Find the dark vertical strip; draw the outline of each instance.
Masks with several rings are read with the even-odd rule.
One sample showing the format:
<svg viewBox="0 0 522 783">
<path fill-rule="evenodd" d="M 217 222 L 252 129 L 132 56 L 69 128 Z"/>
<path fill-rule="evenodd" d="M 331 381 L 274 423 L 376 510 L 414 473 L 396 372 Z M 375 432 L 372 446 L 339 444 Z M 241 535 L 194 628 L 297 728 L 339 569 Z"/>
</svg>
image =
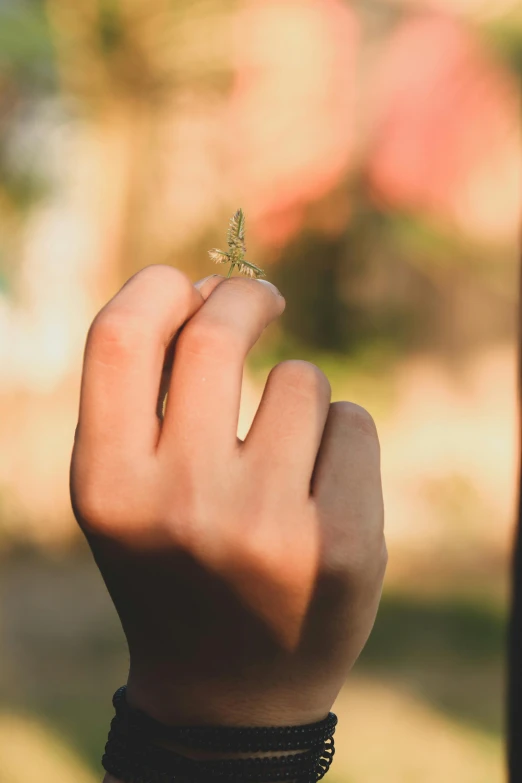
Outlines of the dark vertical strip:
<svg viewBox="0 0 522 783">
<path fill-rule="evenodd" d="M 507 707 L 509 783 L 522 783 L 522 461 L 519 449 L 518 525 L 516 529 L 514 550 L 512 564 L 512 600 L 509 632 L 508 667 L 508 702 Z M 518 408 L 519 422 L 518 430 L 520 439 L 520 431 L 522 392 L 522 267 L 519 271 L 519 316 L 518 396 L 519 404 Z"/>
<path fill-rule="evenodd" d="M 521 518 L 522 512 L 521 503 L 519 498 L 519 518 L 513 563 L 513 579 L 511 619 L 509 637 L 508 706 L 508 757 L 510 776 L 509 783 L 522 783 L 522 634 L 522 541 Z"/>
</svg>

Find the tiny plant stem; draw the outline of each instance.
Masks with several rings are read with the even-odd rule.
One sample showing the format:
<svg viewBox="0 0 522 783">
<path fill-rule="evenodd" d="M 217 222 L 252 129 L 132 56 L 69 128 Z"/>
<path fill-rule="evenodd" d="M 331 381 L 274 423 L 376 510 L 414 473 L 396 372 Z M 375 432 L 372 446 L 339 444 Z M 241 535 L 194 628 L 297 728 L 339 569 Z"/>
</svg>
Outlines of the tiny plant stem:
<svg viewBox="0 0 522 783">
<path fill-rule="evenodd" d="M 234 265 L 233 262 L 230 266 L 227 276 L 227 279 L 230 278 L 233 270 Z"/>
</svg>

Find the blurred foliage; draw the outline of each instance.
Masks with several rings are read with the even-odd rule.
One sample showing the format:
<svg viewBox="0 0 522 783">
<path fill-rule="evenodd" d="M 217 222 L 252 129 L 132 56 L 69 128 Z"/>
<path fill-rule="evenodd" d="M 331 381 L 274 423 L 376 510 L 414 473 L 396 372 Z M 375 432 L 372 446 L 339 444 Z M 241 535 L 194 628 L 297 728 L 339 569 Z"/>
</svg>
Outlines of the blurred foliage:
<svg viewBox="0 0 522 783">
<path fill-rule="evenodd" d="M 285 358 L 297 347 L 308 357 L 323 353 L 342 356 L 388 355 L 391 363 L 400 352 L 415 352 L 421 347 L 469 349 L 470 339 L 483 339 L 479 323 L 473 338 L 469 327 L 463 336 L 450 312 L 458 306 L 458 292 L 467 286 L 474 290 L 479 308 L 485 295 L 493 297 L 499 306 L 486 326 L 491 340 L 511 331 L 515 302 L 512 287 L 506 292 L 504 268 L 496 248 L 497 262 L 492 264 L 490 250 L 422 217 L 377 208 L 363 178 L 350 175 L 343 187 L 351 192 L 352 215 L 342 235 L 332 238 L 307 226 L 279 253 L 272 275 L 289 299 L 277 346 L 271 345 L 272 354 Z M 119 112 L 124 101 L 130 126 L 145 122 L 143 138 L 152 133 L 145 118 L 186 88 L 224 94 L 231 84 L 232 73 L 211 33 L 219 15 L 235 4 L 208 0 L 165 4 L 106 0 L 71 4 L 60 0 L 30 0 L 0 4 L 0 164 L 0 221 L 4 237 L 0 251 L 5 279 L 5 258 L 14 253 L 7 237 L 20 228 L 11 212 L 25 214 L 47 191 L 34 161 L 20 161 L 12 151 L 11 139 L 18 131 L 20 122 L 27 122 L 30 105 L 59 90 L 56 75 L 59 70 L 68 111 L 107 112 L 109 103 Z M 519 73 L 522 29 L 518 16 L 508 15 L 479 27 L 487 42 L 503 56 L 515 73 Z M 124 216 L 130 238 L 121 248 L 121 279 L 143 266 L 143 257 L 134 247 L 141 239 L 136 215 L 144 210 L 143 202 L 130 192 Z M 368 29 L 380 35 L 388 34 L 408 12 L 401 4 L 362 3 L 355 6 Z M 141 163 L 135 161 L 136 188 L 140 188 L 139 172 L 151 165 L 151 153 L 145 145 Z M 195 34 L 200 25 L 200 42 Z"/>
<path fill-rule="evenodd" d="M 28 211 L 48 192 L 48 183 L 37 167 L 35 154 L 21 156 L 16 144 L 20 130 L 25 124 L 33 122 L 34 108 L 46 97 L 56 93 L 57 85 L 50 26 L 45 12 L 44 3 L 39 0 L 0 3 L 0 288 L 7 292 L 12 291 L 15 274 L 14 267 L 17 254 L 17 243 L 23 228 L 23 220 Z"/>
<path fill-rule="evenodd" d="M 156 152 L 155 121 L 182 96 L 198 97 L 199 108 L 225 97 L 234 81 L 221 19 L 236 8 L 236 0 L 203 0 L 160 3 L 155 0 L 0 0 L 0 291 L 15 292 L 13 280 L 19 273 L 25 220 L 52 188 L 38 159 L 39 143 L 19 144 L 50 103 L 59 107 L 60 117 L 72 117 L 113 130 L 112 122 L 129 139 L 128 192 L 120 193 L 114 235 L 125 237 L 110 257 L 120 282 L 148 262 L 180 262 L 169 244 L 154 246 L 142 215 L 156 208 L 151 197 L 165 162 Z M 350 204 L 343 227 L 327 230 L 316 216 L 320 204 L 312 204 L 299 232 L 281 247 L 263 250 L 268 256 L 267 274 L 286 296 L 286 311 L 247 359 L 257 381 L 276 362 L 290 358 L 305 358 L 319 365 L 331 380 L 334 398 L 349 395 L 378 415 L 393 405 L 395 370 L 403 356 L 430 352 L 458 362 L 477 346 L 508 339 L 514 332 L 516 312 L 513 248 L 471 240 L 441 219 L 378 204 L 362 170 L 346 174 L 337 187 Z M 126 652 L 119 624 L 84 543 L 63 560 L 47 561 L 27 548 L 0 568 L 1 647 L 5 665 L 0 673 L 0 699 L 8 707 L 30 711 L 55 727 L 96 772 L 111 712 L 110 694 L 126 674 Z M 410 592 L 385 593 L 374 632 L 360 662 L 361 671 L 415 693 L 443 714 L 499 737 L 502 723 L 501 702 L 505 609 L 482 594 L 463 595 L 448 585 L 447 594 L 425 599 Z M 522 22 L 518 13 L 473 25 L 485 42 L 518 79 L 522 73 Z M 427 484 L 427 497 L 452 523 L 465 525 L 467 515 L 479 505 L 473 487 L 455 475 L 447 482 Z M 205 253 L 224 233 L 218 206 L 195 228 L 182 262 L 193 277 L 214 272 Z M 349 2 L 378 44 L 412 13 L 406 3 Z M 13 504 L 8 485 L 0 487 L 0 531 L 4 510 Z M 252 256 L 265 269 L 265 257 Z"/>
<path fill-rule="evenodd" d="M 107 103 L 116 100 L 140 101 L 146 106 L 158 108 L 163 101 L 172 99 L 174 93 L 184 86 L 221 90 L 230 84 L 230 71 L 225 62 L 215 56 L 211 39 L 207 47 L 194 45 L 194 30 L 200 23 L 202 37 L 212 31 L 212 20 L 231 6 L 231 0 L 221 3 L 216 0 L 202 0 L 164 3 L 154 0 L 129 3 L 124 0 L 99 0 L 95 3 L 81 1 L 72 6 L 63 0 L 46 0 L 49 16 L 53 24 L 56 49 L 62 64 L 62 76 L 64 87 L 82 103 L 76 109 L 91 111 L 106 111 Z"/>
<path fill-rule="evenodd" d="M 422 598 L 406 593 L 384 593 L 374 629 L 360 660 L 361 668 L 374 674 L 380 674 L 396 683 L 401 684 L 434 704 L 443 711 L 470 725 L 501 736 L 503 725 L 503 674 L 507 613 L 504 605 L 471 595 L 457 595 Z"/>
<path fill-rule="evenodd" d="M 124 46 L 125 28 L 116 0 L 109 1 L 101 4 L 99 12 L 97 31 L 99 36 L 100 49 L 103 55 L 110 56 L 117 50 Z"/>
<path fill-rule="evenodd" d="M 479 28 L 479 33 L 488 45 L 492 47 L 502 61 L 522 80 L 522 15 L 518 13 L 500 16 Z"/>
<path fill-rule="evenodd" d="M 43 90 L 48 90 L 56 87 L 51 31 L 43 0 L 17 0 L 13 2 L 0 2 L 0 80 L 9 79 L 21 91 L 25 91 L 30 95 L 34 95 Z"/>
<path fill-rule="evenodd" d="M 381 211 L 368 204 L 355 215 L 343 236 L 333 239 L 306 229 L 285 248 L 270 277 L 287 297 L 287 306 L 281 319 L 282 329 L 267 351 L 265 364 L 290 358 L 297 350 L 301 357 L 315 362 L 326 353 L 346 367 L 350 359 L 357 359 L 361 370 L 377 359 L 382 372 L 392 367 L 400 354 L 429 349 L 453 352 L 459 355 L 487 339 L 492 341 L 508 337 L 512 332 L 516 314 L 516 291 L 506 278 L 506 265 L 510 263 L 509 252 L 496 251 L 496 264 L 491 264 L 491 248 L 471 242 L 440 225 L 406 213 Z M 465 332 L 459 328 L 459 296 L 463 290 L 478 303 L 467 314 L 469 329 Z M 483 300 L 488 300 L 494 312 L 482 330 Z M 250 366 L 256 367 L 255 351 Z"/>
</svg>

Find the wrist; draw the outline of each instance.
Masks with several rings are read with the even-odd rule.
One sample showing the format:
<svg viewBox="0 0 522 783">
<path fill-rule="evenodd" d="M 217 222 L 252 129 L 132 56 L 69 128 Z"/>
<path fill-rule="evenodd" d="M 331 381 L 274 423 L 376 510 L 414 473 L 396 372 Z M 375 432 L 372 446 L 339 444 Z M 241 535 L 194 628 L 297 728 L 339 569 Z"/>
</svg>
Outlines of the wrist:
<svg viewBox="0 0 522 783">
<path fill-rule="evenodd" d="M 204 725 L 245 727 L 292 726 L 318 722 L 327 716 L 335 698 L 329 698 L 317 693 L 317 698 L 312 698 L 310 694 L 296 693 L 294 689 L 263 686 L 259 687 L 235 682 L 210 682 L 206 681 L 195 683 L 170 679 L 138 679 L 130 676 L 127 685 L 127 699 L 130 707 L 141 711 L 165 724 L 193 726 Z"/>
</svg>

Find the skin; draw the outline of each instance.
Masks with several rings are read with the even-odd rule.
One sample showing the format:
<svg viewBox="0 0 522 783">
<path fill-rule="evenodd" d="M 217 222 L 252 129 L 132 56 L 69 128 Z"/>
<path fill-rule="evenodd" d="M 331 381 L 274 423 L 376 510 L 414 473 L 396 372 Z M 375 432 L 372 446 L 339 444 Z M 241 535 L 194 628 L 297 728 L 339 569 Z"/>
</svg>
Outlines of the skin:
<svg viewBox="0 0 522 783">
<path fill-rule="evenodd" d="M 236 436 L 244 358 L 265 328 L 282 314 L 286 300 L 266 281 L 215 275 L 194 285 L 183 273 L 169 266 L 150 266 L 131 278 L 93 321 L 86 343 L 79 415 L 71 466 L 71 493 L 74 513 L 86 536 L 119 615 L 129 646 L 128 702 L 167 724 L 279 725 L 308 723 L 325 717 L 370 634 L 378 608 L 387 558 L 384 536 L 379 441 L 370 413 L 352 402 L 331 402 L 330 382 L 317 366 L 301 360 L 283 361 L 271 370 L 255 420 L 244 442 Z M 157 416 L 166 390 L 168 395 L 164 418 Z M 104 783 L 119 783 L 107 775 Z"/>
</svg>

